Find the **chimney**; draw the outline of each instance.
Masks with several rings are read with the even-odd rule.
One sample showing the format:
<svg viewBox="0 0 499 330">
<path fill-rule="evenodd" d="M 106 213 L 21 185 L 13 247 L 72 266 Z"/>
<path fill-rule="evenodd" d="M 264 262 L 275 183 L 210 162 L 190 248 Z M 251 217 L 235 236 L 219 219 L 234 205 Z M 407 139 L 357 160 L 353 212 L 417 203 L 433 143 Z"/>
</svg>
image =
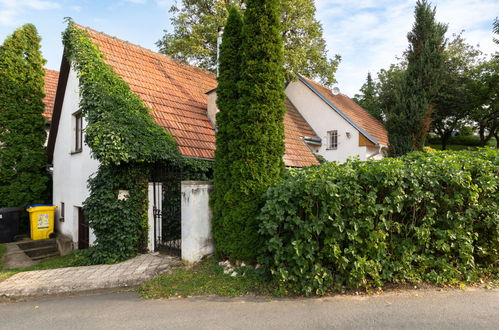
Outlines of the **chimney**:
<svg viewBox="0 0 499 330">
<path fill-rule="evenodd" d="M 217 46 L 216 61 L 217 59 L 216 67 L 217 65 L 217 78 L 219 74 L 219 62 L 220 48 L 222 41 L 223 34 L 224 28 L 225 27 L 222 26 L 218 27 Z"/>
<path fill-rule="evenodd" d="M 217 97 L 217 91 L 218 90 L 214 89 L 206 93 L 208 96 L 208 100 L 207 109 L 208 117 L 210 120 L 214 128 L 216 129 L 216 114 L 217 114 L 219 110 L 216 103 Z"/>
</svg>

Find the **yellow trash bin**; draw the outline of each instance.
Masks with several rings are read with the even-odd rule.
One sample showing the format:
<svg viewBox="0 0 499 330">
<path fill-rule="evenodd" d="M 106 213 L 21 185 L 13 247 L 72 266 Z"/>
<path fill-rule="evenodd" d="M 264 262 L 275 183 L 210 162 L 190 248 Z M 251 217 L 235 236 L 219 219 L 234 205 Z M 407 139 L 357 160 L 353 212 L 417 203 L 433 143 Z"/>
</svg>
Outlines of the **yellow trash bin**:
<svg viewBox="0 0 499 330">
<path fill-rule="evenodd" d="M 30 215 L 30 227 L 31 239 L 34 240 L 48 239 L 50 235 L 54 232 L 54 217 L 57 206 L 45 205 L 34 205 L 32 206 L 28 206 L 27 211 Z"/>
</svg>

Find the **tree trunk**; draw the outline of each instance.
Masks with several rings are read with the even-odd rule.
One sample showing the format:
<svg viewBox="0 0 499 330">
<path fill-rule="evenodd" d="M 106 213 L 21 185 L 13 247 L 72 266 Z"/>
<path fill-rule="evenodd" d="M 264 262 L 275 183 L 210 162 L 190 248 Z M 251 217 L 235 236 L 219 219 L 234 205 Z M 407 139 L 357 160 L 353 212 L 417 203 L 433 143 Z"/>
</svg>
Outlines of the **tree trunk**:
<svg viewBox="0 0 499 330">
<path fill-rule="evenodd" d="M 486 142 L 485 131 L 485 127 L 480 122 L 479 131 L 480 143 L 480 147 L 484 147 L 487 141 Z"/>
</svg>

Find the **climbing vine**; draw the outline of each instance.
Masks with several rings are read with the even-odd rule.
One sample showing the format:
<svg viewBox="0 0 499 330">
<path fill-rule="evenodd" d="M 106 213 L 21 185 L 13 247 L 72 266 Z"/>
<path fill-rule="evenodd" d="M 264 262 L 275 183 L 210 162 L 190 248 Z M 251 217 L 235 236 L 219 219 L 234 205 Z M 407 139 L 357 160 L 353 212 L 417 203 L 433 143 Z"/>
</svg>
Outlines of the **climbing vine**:
<svg viewBox="0 0 499 330">
<path fill-rule="evenodd" d="M 80 94 L 80 109 L 87 123 L 85 130 L 85 142 L 91 149 L 92 156 L 100 162 L 98 172 L 87 182 L 91 194 L 84 203 L 86 218 L 96 237 L 94 246 L 85 253 L 92 263 L 107 263 L 121 261 L 134 256 L 137 252 L 145 248 L 147 240 L 147 188 L 149 169 L 149 164 L 164 161 L 180 166 L 187 166 L 180 154 L 175 140 L 166 130 L 155 124 L 147 108 L 140 98 L 131 91 L 127 83 L 113 71 L 111 67 L 104 62 L 104 55 L 91 40 L 86 31 L 70 21 L 63 35 L 66 57 L 78 74 Z M 125 191 L 127 196 L 118 199 L 119 190 Z"/>
</svg>

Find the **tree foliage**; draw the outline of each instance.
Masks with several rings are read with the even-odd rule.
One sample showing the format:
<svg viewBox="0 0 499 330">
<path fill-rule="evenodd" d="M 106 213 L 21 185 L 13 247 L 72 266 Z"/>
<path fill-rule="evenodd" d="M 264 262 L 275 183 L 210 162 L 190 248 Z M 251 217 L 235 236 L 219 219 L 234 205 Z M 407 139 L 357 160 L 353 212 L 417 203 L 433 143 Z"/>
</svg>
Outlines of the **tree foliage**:
<svg viewBox="0 0 499 330">
<path fill-rule="evenodd" d="M 478 129 L 481 142 L 481 146 L 485 146 L 493 135 L 496 139 L 497 146 L 499 149 L 499 60 L 499 56 L 494 56 L 477 66 L 473 74 L 471 90 L 474 107 L 471 112 L 470 117 L 475 122 Z"/>
<path fill-rule="evenodd" d="M 237 103 L 227 97 L 227 91 L 222 91 L 221 112 L 229 108 L 230 118 L 225 118 L 228 113 L 220 115 L 219 129 L 222 133 L 221 139 L 230 137 L 230 141 L 221 141 L 222 146 L 228 142 L 228 155 L 223 157 L 231 161 L 217 164 L 216 189 L 220 189 L 216 194 L 215 206 L 216 224 L 224 223 L 223 233 L 218 233 L 216 244 L 219 251 L 233 258 L 252 261 L 256 258 L 257 248 L 261 242 L 257 232 L 258 226 L 256 218 L 262 202 L 261 197 L 267 188 L 278 180 L 284 168 L 283 158 L 284 150 L 284 92 L 283 47 L 280 29 L 278 0 L 249 0 L 245 11 L 242 33 L 240 78 L 237 84 Z M 233 81 L 229 82 L 227 74 L 235 67 L 226 67 L 229 63 L 236 66 L 236 70 L 239 65 L 227 57 L 227 38 L 235 35 L 231 34 L 224 37 L 223 59 L 221 59 L 221 88 L 234 87 Z M 226 175 L 227 184 L 217 185 L 221 174 Z M 219 166 L 225 166 L 223 174 Z"/>
<path fill-rule="evenodd" d="M 40 43 L 41 39 L 34 25 L 26 24 L 7 37 L 0 49 L 0 207 L 23 207 L 29 204 L 39 204 L 47 201 L 47 185 L 49 181 L 46 169 L 47 161 L 44 148 L 44 144 L 46 137 L 45 120 L 42 114 L 44 110 L 44 66 L 45 62 L 40 51 Z"/>
<path fill-rule="evenodd" d="M 233 5 L 240 9 L 243 7 L 244 0 L 182 0 L 180 5 L 174 4 L 169 11 L 173 14 L 171 21 L 173 28 L 172 32 L 165 31 L 165 35 L 157 44 L 162 52 L 177 59 L 214 71 L 217 65 L 217 32 L 219 27 L 225 25 L 229 6 Z M 338 55 L 333 58 L 328 58 L 322 25 L 315 18 L 316 11 L 314 1 L 310 0 L 280 0 L 281 36 L 284 42 L 284 64 L 288 73 L 298 72 L 329 85 L 335 82 L 335 75 L 340 59 Z M 287 75 L 290 80 L 292 75 Z"/>
<path fill-rule="evenodd" d="M 469 120 L 469 116 L 474 107 L 473 82 L 473 74 L 480 61 L 482 53 L 474 47 L 466 43 L 466 42 L 460 33 L 453 40 L 448 43 L 444 53 L 444 69 L 442 75 L 442 85 L 435 100 L 435 110 L 432 116 L 432 130 L 440 137 L 441 141 L 442 149 L 446 149 L 448 140 L 453 132 L 458 130 Z"/>
<path fill-rule="evenodd" d="M 393 155 L 402 155 L 412 150 L 420 150 L 424 145 L 425 140 L 431 121 L 431 115 L 434 109 L 435 98 L 441 86 L 444 59 L 442 54 L 445 46 L 445 33 L 447 29 L 446 25 L 436 22 L 435 17 L 436 12 L 426 0 L 418 0 L 415 9 L 415 22 L 412 29 L 408 34 L 409 47 L 405 55 L 407 62 L 407 69 L 405 70 L 403 82 L 396 94 L 395 102 L 387 114 L 387 127 Z"/>
<path fill-rule="evenodd" d="M 374 117 L 382 122 L 384 120 L 382 111 L 380 107 L 379 100 L 377 93 L 377 88 L 376 84 L 372 78 L 370 73 L 368 73 L 366 81 L 360 90 L 360 94 L 355 95 L 354 100 L 363 108 L 367 111 Z"/>
</svg>

